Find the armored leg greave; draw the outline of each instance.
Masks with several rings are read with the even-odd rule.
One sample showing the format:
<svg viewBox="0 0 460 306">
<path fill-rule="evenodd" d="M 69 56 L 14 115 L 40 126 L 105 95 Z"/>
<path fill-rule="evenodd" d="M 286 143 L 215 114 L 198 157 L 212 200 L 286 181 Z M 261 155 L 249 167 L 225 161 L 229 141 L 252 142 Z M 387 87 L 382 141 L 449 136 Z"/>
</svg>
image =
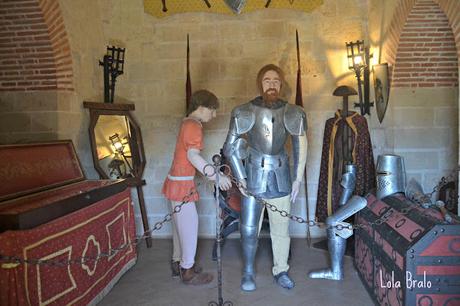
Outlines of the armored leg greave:
<svg viewBox="0 0 460 306">
<path fill-rule="evenodd" d="M 346 239 L 336 235 L 333 229 L 329 228 L 327 230 L 328 246 L 329 252 L 331 259 L 331 268 L 322 269 L 313 271 L 309 273 L 309 278 L 320 278 L 336 280 L 343 280 L 343 257 L 345 253 L 346 247 Z"/>
<path fill-rule="evenodd" d="M 356 183 L 356 175 L 357 169 L 356 165 L 351 164 L 345 166 L 345 172 L 342 176 L 341 181 L 340 183 L 343 189 L 342 188 L 342 193 L 339 202 L 339 206 L 342 206 L 346 204 L 351 197 L 355 189 Z"/>
<path fill-rule="evenodd" d="M 325 277 L 331 279 L 338 280 L 342 280 L 344 275 L 343 270 L 343 258 L 345 253 L 346 247 L 346 239 L 339 236 L 335 235 L 334 231 L 328 228 L 328 243 L 329 253 L 331 257 L 331 273 L 330 277 Z"/>
<path fill-rule="evenodd" d="M 327 232 L 328 244 L 328 248 L 331 260 L 331 268 L 329 268 L 313 271 L 309 273 L 309 278 L 323 278 L 335 280 L 342 280 L 344 275 L 343 272 L 343 258 L 346 248 L 346 238 L 352 235 L 352 231 L 349 229 L 347 234 L 345 229 L 344 231 L 338 234 L 335 228 L 336 225 L 354 214 L 365 206 L 366 202 L 363 198 L 355 196 L 350 200 L 355 188 L 356 176 L 356 165 L 346 165 L 346 171 L 342 177 L 341 184 L 343 188 L 340 200 L 340 208 L 332 215 L 327 218 L 326 223 L 328 227 Z"/>
<path fill-rule="evenodd" d="M 243 277 L 241 283 L 241 289 L 245 291 L 252 291 L 256 289 L 254 277 L 255 275 L 254 263 L 257 250 L 259 222 L 263 206 L 257 203 L 254 197 L 244 197 L 242 202 L 241 221 L 241 226 L 240 228 L 242 244 L 243 262 Z"/>
<path fill-rule="evenodd" d="M 363 197 L 357 196 L 353 196 L 347 203 L 347 204 L 341 207 L 332 215 L 327 218 L 326 223 L 328 227 L 327 231 L 328 237 L 328 245 L 332 266 L 330 269 L 325 269 L 309 272 L 309 278 L 324 278 L 336 280 L 340 280 L 343 279 L 343 257 L 345 252 L 346 240 L 349 237 L 353 234 L 352 229 L 348 229 L 349 224 L 342 221 L 358 212 L 366 206 L 367 202 Z M 336 227 L 339 223 L 343 228 L 339 229 Z"/>
</svg>

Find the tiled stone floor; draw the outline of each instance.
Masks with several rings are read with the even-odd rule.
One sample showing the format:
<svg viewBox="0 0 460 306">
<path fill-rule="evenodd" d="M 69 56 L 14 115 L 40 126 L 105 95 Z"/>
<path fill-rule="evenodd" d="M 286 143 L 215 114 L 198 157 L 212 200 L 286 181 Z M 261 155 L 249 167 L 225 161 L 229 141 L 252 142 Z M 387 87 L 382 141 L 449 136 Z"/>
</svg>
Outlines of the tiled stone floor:
<svg viewBox="0 0 460 306">
<path fill-rule="evenodd" d="M 272 258 L 269 239 L 261 239 L 257 256 L 257 290 L 253 292 L 243 292 L 239 289 L 242 265 L 239 239 L 229 239 L 224 246 L 222 258 L 223 266 L 223 300 L 230 300 L 235 306 L 270 305 L 306 305 L 310 306 L 319 305 L 340 305 L 369 306 L 374 304 L 369 297 L 356 272 L 350 257 L 345 258 L 345 280 L 341 282 L 326 280 L 313 280 L 307 278 L 307 272 L 312 269 L 328 266 L 328 256 L 326 251 L 307 247 L 306 239 L 292 239 L 291 250 L 290 275 L 296 283 L 296 287 L 291 290 L 286 290 L 279 287 L 274 283 L 271 273 Z M 101 306 L 108 305 L 112 306 L 121 305 L 143 305 L 174 306 L 207 305 L 212 300 L 217 301 L 217 282 L 216 263 L 211 260 L 212 240 L 199 240 L 197 260 L 206 270 L 214 273 L 215 279 L 210 285 L 196 287 L 183 285 L 180 280 L 171 278 L 169 266 L 171 250 L 171 240 L 158 239 L 153 241 L 153 248 L 147 249 L 143 243 L 138 249 L 139 255 L 137 264 L 123 276 L 106 297 L 100 302 Z"/>
</svg>

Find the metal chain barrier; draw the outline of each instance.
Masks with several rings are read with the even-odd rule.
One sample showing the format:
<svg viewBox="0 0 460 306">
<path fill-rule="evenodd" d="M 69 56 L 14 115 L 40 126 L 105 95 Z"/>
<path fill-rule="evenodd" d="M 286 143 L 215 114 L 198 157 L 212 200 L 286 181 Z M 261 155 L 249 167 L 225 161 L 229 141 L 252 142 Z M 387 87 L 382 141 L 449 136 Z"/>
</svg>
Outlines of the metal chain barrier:
<svg viewBox="0 0 460 306">
<path fill-rule="evenodd" d="M 54 266 L 61 267 L 76 264 L 80 265 L 91 262 L 96 262 L 102 258 L 113 256 L 131 246 L 135 246 L 150 236 L 151 232 L 160 230 L 166 222 L 170 222 L 175 214 L 179 213 L 184 205 L 188 203 L 190 198 L 197 192 L 195 188 L 191 188 L 188 194 L 183 199 L 179 205 L 175 206 L 172 212 L 165 215 L 161 221 L 156 222 L 152 228 L 141 235 L 136 237 L 132 242 L 123 244 L 120 247 L 112 248 L 107 252 L 102 252 L 98 255 L 93 257 L 88 256 L 62 260 L 50 259 L 49 260 L 43 259 L 27 259 L 16 256 L 11 256 L 0 254 L 0 262 L 1 266 L 5 265 L 9 266 L 13 265 L 14 266 L 21 264 L 42 265 Z M 200 184 L 196 185 L 200 187 Z"/>
<path fill-rule="evenodd" d="M 310 220 L 306 220 L 302 217 L 291 214 L 287 211 L 278 209 L 275 205 L 269 203 L 262 198 L 250 192 L 238 179 L 231 175 L 229 175 L 233 183 L 244 193 L 255 198 L 257 202 L 263 205 L 272 212 L 279 213 L 282 217 L 286 217 L 293 221 L 301 224 L 305 224 L 309 227 L 317 226 L 320 227 L 325 227 L 327 223 Z M 334 228 L 339 231 L 345 229 L 350 230 L 368 227 L 374 225 L 379 226 L 387 221 L 395 211 L 392 207 L 381 216 L 381 217 L 372 222 L 365 224 L 351 224 L 347 226 L 339 224 L 332 226 L 328 226 L 328 228 L 336 227 Z M 452 179 L 456 182 L 459 169 L 454 169 L 447 177 L 443 176 L 438 183 L 434 186 L 432 191 L 425 195 L 430 198 Z M 416 206 L 408 208 L 404 208 L 399 212 L 403 215 L 408 215 Z M 419 205 L 423 207 L 421 203 L 416 201 L 416 199 L 411 199 Z M 432 218 L 431 216 L 424 214 L 424 216 Z M 432 206 L 436 206 L 434 203 Z"/>
<path fill-rule="evenodd" d="M 458 183 L 458 171 L 460 171 L 460 166 L 456 169 L 452 170 L 450 174 L 441 178 L 439 182 L 435 185 L 430 193 L 424 194 L 420 197 L 414 197 L 408 198 L 416 203 L 424 209 L 433 207 L 434 208 L 439 208 L 443 214 L 442 210 L 444 210 L 445 204 L 444 202 L 440 201 L 441 205 L 437 202 L 432 204 L 432 199 L 434 194 L 439 192 L 442 187 L 453 181 Z M 447 218 L 444 216 L 445 220 L 449 223 L 453 220 L 446 212 Z M 450 205 L 446 207 L 449 209 L 454 208 Z M 425 214 L 422 214 L 426 217 L 429 217 Z M 459 195 L 457 195 L 458 200 Z"/>
<path fill-rule="evenodd" d="M 105 253 L 101 253 L 97 256 L 93 257 L 80 257 L 72 259 L 62 260 L 58 260 L 52 259 L 48 260 L 38 259 L 26 259 L 16 256 L 11 256 L 0 254 L 0 263 L 17 265 L 18 264 L 46 265 L 55 266 L 65 266 L 73 264 L 82 264 L 97 261 L 104 257 L 110 257 L 127 248 L 131 245 L 135 246 L 148 237 L 150 233 L 161 229 L 166 222 L 171 222 L 173 215 L 181 211 L 183 205 L 189 202 L 190 197 L 198 191 L 192 188 L 189 193 L 185 196 L 180 204 L 174 207 L 173 212 L 165 215 L 162 221 L 156 222 L 151 230 L 144 232 L 141 236 L 136 236 L 135 240 L 130 243 L 124 244 L 117 248 L 113 248 Z M 257 202 L 274 212 L 297 223 L 304 224 L 309 227 L 317 226 L 320 227 L 326 227 L 326 223 L 312 220 L 306 220 L 300 216 L 294 215 L 284 210 L 281 210 L 274 205 L 269 203 L 262 198 L 252 193 L 236 178 L 230 174 L 227 174 L 233 183 L 244 193 L 255 198 Z M 334 226 L 336 230 L 350 230 L 368 227 L 374 225 L 378 226 L 386 222 L 396 210 L 391 208 L 379 218 L 372 222 L 365 224 L 352 224 L 345 226 L 338 224 Z M 426 196 L 430 198 L 451 180 L 456 181 L 458 169 L 454 169 L 450 175 L 442 177 L 440 180 Z M 404 208 L 399 212 L 403 215 L 408 215 L 416 206 L 408 208 Z M 423 203 L 417 202 L 417 199 L 410 199 L 413 201 L 422 206 Z M 214 166 L 210 164 L 204 167 L 210 166 Z M 432 216 L 425 215 L 427 218 Z"/>
</svg>

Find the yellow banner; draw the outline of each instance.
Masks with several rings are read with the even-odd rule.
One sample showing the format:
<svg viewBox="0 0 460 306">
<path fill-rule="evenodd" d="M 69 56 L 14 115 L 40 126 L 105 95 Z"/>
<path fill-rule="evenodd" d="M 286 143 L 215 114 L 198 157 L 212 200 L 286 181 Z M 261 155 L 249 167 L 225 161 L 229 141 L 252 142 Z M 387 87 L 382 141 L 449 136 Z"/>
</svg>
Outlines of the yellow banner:
<svg viewBox="0 0 460 306">
<path fill-rule="evenodd" d="M 203 12 L 229 14 L 235 14 L 230 7 L 225 4 L 224 0 L 207 0 L 211 6 L 209 9 L 204 0 L 164 0 L 165 6 L 163 6 L 163 1 L 159 0 L 144 0 L 144 8 L 145 12 L 159 18 L 170 16 L 174 14 L 190 12 Z M 278 8 L 287 9 L 292 9 L 307 12 L 311 12 L 323 4 L 324 0 L 271 0 L 268 9 Z M 260 9 L 266 9 L 267 0 L 247 0 L 240 14 L 250 12 Z M 165 7 L 168 11 L 164 11 Z"/>
</svg>

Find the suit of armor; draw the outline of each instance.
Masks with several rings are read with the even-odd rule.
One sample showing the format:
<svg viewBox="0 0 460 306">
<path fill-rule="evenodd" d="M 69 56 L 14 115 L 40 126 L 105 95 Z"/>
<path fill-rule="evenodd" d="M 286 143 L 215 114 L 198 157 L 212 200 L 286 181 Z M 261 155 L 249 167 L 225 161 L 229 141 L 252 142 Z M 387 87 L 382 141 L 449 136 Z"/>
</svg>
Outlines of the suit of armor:
<svg viewBox="0 0 460 306">
<path fill-rule="evenodd" d="M 327 230 L 328 248 L 331 260 L 331 267 L 323 269 L 311 271 L 308 276 L 311 278 L 322 278 L 334 280 L 342 280 L 344 276 L 343 269 L 343 259 L 346 249 L 346 239 L 353 235 L 353 230 L 347 228 L 350 224 L 342 221 L 357 213 L 367 205 L 367 201 L 363 197 L 357 196 L 352 196 L 355 188 L 356 180 L 356 166 L 352 164 L 347 165 L 341 181 L 342 191 L 341 197 L 339 201 L 339 209 L 326 219 Z M 336 229 L 339 224 L 343 229 Z"/>
<path fill-rule="evenodd" d="M 274 200 L 287 201 L 287 209 L 290 208 L 289 195 L 291 191 L 291 179 L 289 165 L 289 160 L 284 147 L 289 135 L 292 136 L 294 163 L 296 172 L 295 179 L 301 180 L 305 166 L 305 159 L 299 163 L 299 152 L 306 152 L 306 117 L 303 109 L 279 99 L 271 104 L 266 104 L 260 96 L 255 99 L 233 109 L 228 135 L 224 147 L 224 154 L 230 162 L 234 174 L 241 182 L 246 180 L 248 192 L 269 201 Z M 264 206 L 257 202 L 253 196 L 244 196 L 242 201 L 241 224 L 240 230 L 241 232 L 244 268 L 241 288 L 246 291 L 255 290 L 254 272 L 254 264 L 260 227 L 260 220 Z M 275 214 L 271 215 L 269 211 L 274 263 L 273 273 L 276 277 L 284 273 L 287 278 L 289 245 L 290 238 L 288 229 L 289 219 Z M 293 282 L 288 278 L 292 285 L 286 286 L 279 284 L 285 288 L 293 288 Z M 271 225 L 282 227 L 274 231 Z M 276 218 L 281 218 L 273 224 L 271 220 Z"/>
<path fill-rule="evenodd" d="M 346 239 L 353 235 L 353 230 L 347 228 L 350 224 L 343 221 L 355 214 L 366 206 L 367 202 L 364 198 L 357 196 L 351 197 L 355 188 L 356 178 L 356 165 L 347 165 L 341 181 L 342 191 L 341 197 L 339 203 L 340 207 L 337 211 L 326 219 L 328 244 L 328 248 L 331 259 L 331 268 L 311 271 L 308 276 L 311 278 L 322 278 L 336 280 L 342 280 L 344 276 L 343 271 L 343 258 L 346 246 Z M 397 193 L 404 192 L 406 177 L 404 163 L 402 157 L 390 154 L 378 156 L 377 167 L 377 189 L 376 194 L 378 199 Z M 336 225 L 340 225 L 342 229 L 338 230 Z"/>
</svg>

